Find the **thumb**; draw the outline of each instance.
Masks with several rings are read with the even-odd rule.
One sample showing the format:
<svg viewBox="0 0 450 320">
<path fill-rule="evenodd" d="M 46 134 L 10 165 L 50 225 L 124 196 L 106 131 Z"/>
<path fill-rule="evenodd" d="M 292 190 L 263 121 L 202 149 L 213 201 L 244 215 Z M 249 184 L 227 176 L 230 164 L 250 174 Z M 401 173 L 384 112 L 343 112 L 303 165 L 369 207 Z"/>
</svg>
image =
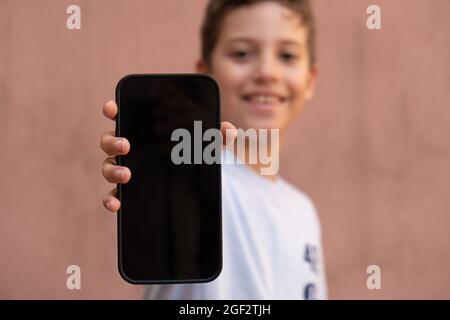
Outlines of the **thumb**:
<svg viewBox="0 0 450 320">
<path fill-rule="evenodd" d="M 223 145 L 225 146 L 233 143 L 237 136 L 237 130 L 235 126 L 229 122 L 224 121 L 224 122 L 221 123 L 221 128 L 220 128 L 222 136 Z"/>
</svg>

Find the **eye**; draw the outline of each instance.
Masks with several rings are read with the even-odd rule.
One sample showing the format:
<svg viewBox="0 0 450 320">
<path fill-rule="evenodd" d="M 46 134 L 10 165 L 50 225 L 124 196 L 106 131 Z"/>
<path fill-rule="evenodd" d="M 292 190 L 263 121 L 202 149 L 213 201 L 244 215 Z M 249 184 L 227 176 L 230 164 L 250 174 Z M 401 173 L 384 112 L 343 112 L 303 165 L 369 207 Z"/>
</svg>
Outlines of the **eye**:
<svg viewBox="0 0 450 320">
<path fill-rule="evenodd" d="M 283 61 L 289 62 L 293 62 L 299 59 L 298 55 L 288 52 L 283 52 L 279 54 L 281 55 L 280 56 Z"/>
<path fill-rule="evenodd" d="M 240 61 L 245 60 L 249 58 L 251 53 L 247 50 L 236 50 L 231 53 L 231 56 L 235 59 Z"/>
</svg>

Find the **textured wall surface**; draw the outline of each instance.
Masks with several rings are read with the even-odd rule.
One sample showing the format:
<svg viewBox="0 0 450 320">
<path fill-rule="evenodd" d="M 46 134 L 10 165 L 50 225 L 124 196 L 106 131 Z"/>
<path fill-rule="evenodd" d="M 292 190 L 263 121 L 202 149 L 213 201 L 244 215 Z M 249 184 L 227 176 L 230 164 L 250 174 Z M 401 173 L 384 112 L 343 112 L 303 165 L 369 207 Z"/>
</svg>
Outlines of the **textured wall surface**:
<svg viewBox="0 0 450 320">
<path fill-rule="evenodd" d="M 316 204 L 322 223 L 330 296 L 335 299 L 450 298 L 450 122 L 450 63 L 450 2 L 446 0 L 376 0 L 382 11 L 382 30 L 369 31 L 366 27 L 366 7 L 374 2 L 365 0 L 313 0 L 318 22 L 320 76 L 315 100 L 307 107 L 291 131 L 283 157 L 282 175 L 309 194 Z M 206 0 L 130 1 L 75 1 L 82 9 L 82 30 L 66 30 L 66 8 L 74 1 L 22 1 L 2 0 L 0 4 L 0 250 L 0 298 L 140 298 L 141 288 L 126 284 L 118 275 L 116 252 L 116 216 L 107 212 L 101 205 L 102 195 L 112 188 L 102 177 L 100 169 L 105 156 L 99 148 L 99 137 L 104 130 L 113 130 L 113 123 L 102 116 L 101 107 L 106 100 L 114 98 L 115 84 L 122 75 L 129 73 L 174 72 L 192 72 L 198 55 L 198 30 Z M 82 290 L 66 290 L 66 266 L 78 264 L 82 271 Z M 380 265 L 382 272 L 382 290 L 368 290 L 366 286 L 366 267 L 373 264 Z"/>
</svg>

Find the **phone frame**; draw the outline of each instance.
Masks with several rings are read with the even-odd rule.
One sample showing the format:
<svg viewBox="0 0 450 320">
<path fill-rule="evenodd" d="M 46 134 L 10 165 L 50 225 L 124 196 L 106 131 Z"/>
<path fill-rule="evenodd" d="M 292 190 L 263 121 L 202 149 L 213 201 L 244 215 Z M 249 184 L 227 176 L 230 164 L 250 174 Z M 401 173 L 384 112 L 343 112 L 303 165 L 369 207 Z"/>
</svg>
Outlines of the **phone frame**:
<svg viewBox="0 0 450 320">
<path fill-rule="evenodd" d="M 221 163 L 219 163 L 220 167 L 218 178 L 218 181 L 220 185 L 219 204 L 219 215 L 220 241 L 219 266 L 217 272 L 207 278 L 197 279 L 169 280 L 139 280 L 133 279 L 126 274 L 123 268 L 122 246 L 121 242 L 122 238 L 122 227 L 121 223 L 122 211 L 122 207 L 120 207 L 117 213 L 117 226 L 118 260 L 118 267 L 119 273 L 124 280 L 131 284 L 139 285 L 146 284 L 171 284 L 194 283 L 204 283 L 213 281 L 220 275 L 223 268 L 223 225 L 222 202 L 222 197 L 221 193 L 222 187 L 222 174 Z M 117 108 L 115 136 L 120 138 L 121 134 L 120 128 L 121 126 L 121 120 L 120 93 L 121 87 L 124 81 L 130 78 L 150 77 L 153 78 L 177 78 L 200 77 L 209 80 L 216 88 L 216 93 L 217 116 L 215 120 L 216 128 L 220 130 L 221 118 L 220 88 L 216 80 L 209 75 L 201 73 L 169 73 L 165 74 L 130 74 L 126 75 L 120 79 L 116 86 L 115 93 L 115 97 Z M 118 183 L 117 186 L 117 197 L 122 203 L 122 184 Z M 117 165 L 122 166 L 122 156 L 119 155 L 115 157 Z"/>
</svg>

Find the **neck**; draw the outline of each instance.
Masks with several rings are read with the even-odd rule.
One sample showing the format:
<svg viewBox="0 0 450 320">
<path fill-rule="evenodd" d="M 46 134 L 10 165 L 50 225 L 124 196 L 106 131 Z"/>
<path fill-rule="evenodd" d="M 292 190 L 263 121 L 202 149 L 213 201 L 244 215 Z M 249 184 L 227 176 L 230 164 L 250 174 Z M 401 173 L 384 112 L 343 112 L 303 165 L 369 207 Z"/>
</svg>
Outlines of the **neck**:
<svg viewBox="0 0 450 320">
<path fill-rule="evenodd" d="M 243 139 L 241 136 L 241 141 L 238 140 L 233 146 L 233 152 L 237 158 L 252 170 L 263 177 L 274 182 L 277 180 L 279 165 L 279 157 L 281 146 L 284 140 L 284 135 L 275 136 L 271 135 L 271 138 L 267 139 L 258 139 L 250 141 L 250 139 Z"/>
</svg>

